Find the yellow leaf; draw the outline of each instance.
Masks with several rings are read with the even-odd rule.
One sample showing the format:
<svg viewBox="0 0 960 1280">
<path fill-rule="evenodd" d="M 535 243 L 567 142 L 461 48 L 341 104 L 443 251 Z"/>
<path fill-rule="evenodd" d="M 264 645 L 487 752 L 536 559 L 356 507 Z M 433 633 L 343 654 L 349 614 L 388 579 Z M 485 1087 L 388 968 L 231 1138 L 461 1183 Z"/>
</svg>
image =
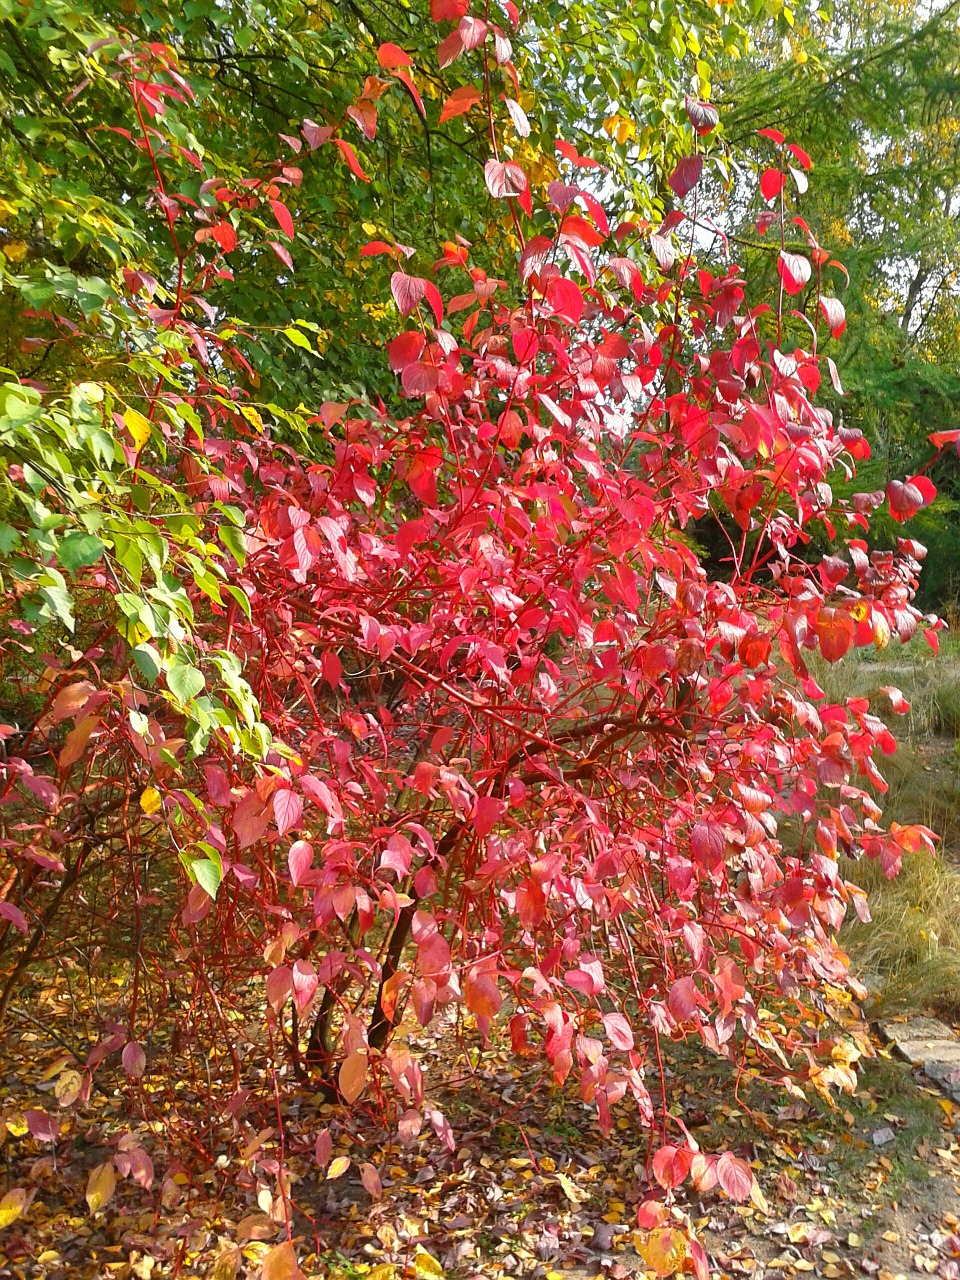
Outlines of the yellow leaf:
<svg viewBox="0 0 960 1280">
<path fill-rule="evenodd" d="M 769 1215 L 769 1206 L 762 1191 L 759 1186 L 755 1178 L 751 1190 L 751 1201 L 760 1213 L 765 1215 Z"/>
<path fill-rule="evenodd" d="M 419 1249 L 414 1259 L 415 1270 L 421 1275 L 432 1277 L 444 1277 L 444 1272 L 442 1266 L 433 1256 L 424 1250 Z"/>
<path fill-rule="evenodd" d="M 83 1088 L 83 1079 L 78 1071 L 71 1069 L 62 1072 L 54 1086 L 54 1093 L 60 1106 L 64 1108 L 70 1107 L 78 1098 Z"/>
<path fill-rule="evenodd" d="M 366 1280 L 394 1280 L 396 1273 L 396 1266 L 391 1263 L 383 1263 L 374 1267 L 366 1276 Z"/>
<path fill-rule="evenodd" d="M 235 1245 L 228 1245 L 216 1258 L 209 1280 L 236 1280 L 237 1274 L 242 1256 L 239 1248 Z"/>
<path fill-rule="evenodd" d="M 671 1228 L 657 1228 L 650 1232 L 645 1243 L 640 1251 L 648 1267 L 655 1271 L 660 1276 L 669 1276 L 680 1270 L 687 1255 L 687 1238 L 681 1231 Z"/>
<path fill-rule="evenodd" d="M 27 253 L 27 246 L 25 242 L 18 240 L 11 240 L 3 246 L 3 252 L 8 261 L 15 264 L 22 262 L 25 258 Z"/>
<path fill-rule="evenodd" d="M 556 1173 L 556 1179 L 568 1200 L 575 1205 L 579 1205 L 586 1197 L 576 1186 L 568 1176 L 562 1173 Z"/>
<path fill-rule="evenodd" d="M 367 1056 L 365 1052 L 358 1050 L 348 1056 L 341 1065 L 338 1078 L 339 1089 L 346 1103 L 351 1104 L 359 1098 L 365 1088 L 367 1073 Z"/>
<path fill-rule="evenodd" d="M 154 787 L 147 787 L 143 792 L 140 798 L 140 806 L 143 812 L 149 815 L 156 814 L 161 808 L 162 802 L 160 794 Z"/>
<path fill-rule="evenodd" d="M 141 451 L 149 440 L 152 432 L 151 424 L 146 417 L 133 408 L 127 408 L 123 415 L 124 422 L 130 434 L 137 452 Z"/>
<path fill-rule="evenodd" d="M 23 1137 L 28 1131 L 28 1127 L 22 1112 L 18 1111 L 12 1111 L 4 1114 L 4 1122 L 7 1130 L 13 1137 Z"/>
<path fill-rule="evenodd" d="M 108 1161 L 91 1171 L 87 1184 L 85 1196 L 91 1215 L 95 1215 L 108 1205 L 115 1191 L 116 1181 L 114 1167 L 112 1161 Z"/>
<path fill-rule="evenodd" d="M 288 1240 L 272 1248 L 264 1258 L 261 1275 L 263 1280 L 304 1280 L 303 1274 L 298 1265 L 293 1244 Z"/>
<path fill-rule="evenodd" d="M 40 1083 L 46 1083 L 61 1072 L 64 1067 L 73 1059 L 72 1053 L 61 1053 L 45 1071 L 40 1078 Z"/>
<path fill-rule="evenodd" d="M 59 1262 L 60 1256 L 58 1252 L 54 1250 L 45 1250 L 36 1257 L 36 1262 L 41 1264 Z"/>
<path fill-rule="evenodd" d="M 21 1188 L 14 1188 L 0 1199 L 0 1230 L 4 1229 L 10 1225 L 19 1218 L 23 1211 L 27 1200 L 27 1192 Z"/>
<path fill-rule="evenodd" d="M 326 1180 L 333 1180 L 340 1177 L 350 1167 L 351 1161 L 349 1157 L 339 1156 L 332 1161 L 327 1170 L 326 1175 Z"/>
</svg>

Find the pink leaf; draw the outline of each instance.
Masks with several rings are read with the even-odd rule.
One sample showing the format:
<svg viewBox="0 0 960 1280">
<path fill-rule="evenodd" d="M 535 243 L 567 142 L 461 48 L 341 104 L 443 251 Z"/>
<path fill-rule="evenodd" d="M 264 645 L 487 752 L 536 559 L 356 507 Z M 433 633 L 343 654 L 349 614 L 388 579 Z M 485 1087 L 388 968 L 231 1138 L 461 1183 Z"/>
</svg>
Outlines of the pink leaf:
<svg viewBox="0 0 960 1280">
<path fill-rule="evenodd" d="M 45 1111 L 40 1109 L 29 1109 L 24 1112 L 24 1117 L 30 1134 L 39 1141 L 54 1143 L 59 1139 L 60 1133 L 59 1122 Z"/>
<path fill-rule="evenodd" d="M 278 242 L 271 240 L 267 242 L 278 258 L 289 268 L 293 268 L 293 261 L 289 252 L 283 245 Z"/>
<path fill-rule="evenodd" d="M 382 1196 L 382 1183 L 379 1175 L 374 1165 L 370 1163 L 364 1163 L 361 1167 L 361 1181 L 364 1187 L 374 1200 L 379 1200 Z"/>
<path fill-rule="evenodd" d="M 139 1078 L 144 1075 L 146 1067 L 146 1055 L 141 1045 L 134 1041 L 130 1041 L 125 1046 L 122 1053 L 122 1064 L 127 1074 L 133 1078 Z"/>
<path fill-rule="evenodd" d="M 25 917 L 22 911 L 13 904 L 0 899 L 0 917 L 4 918 L 11 922 L 21 933 L 26 934 L 28 931 L 28 925 Z"/>
<path fill-rule="evenodd" d="M 748 1164 L 726 1151 L 720 1157 L 717 1164 L 717 1175 L 720 1186 L 734 1201 L 745 1201 L 750 1199 L 754 1185 L 754 1175 Z"/>
<path fill-rule="evenodd" d="M 506 198 L 518 196 L 527 189 L 527 178 L 522 168 L 513 162 L 502 162 L 492 159 L 486 162 L 484 170 L 487 188 L 494 198 Z"/>
<path fill-rule="evenodd" d="M 403 272 L 397 270 L 391 277 L 391 291 L 401 315 L 406 316 L 416 309 L 426 292 L 427 281 L 421 278 L 410 276 Z"/>
<path fill-rule="evenodd" d="M 298 840 L 292 844 L 288 853 L 288 865 L 291 881 L 295 887 L 299 886 L 306 876 L 312 866 L 314 853 L 312 845 L 308 842 L 303 840 Z"/>
<path fill-rule="evenodd" d="M 312 999 L 318 987 L 318 978 L 314 965 L 306 959 L 297 959 L 293 965 L 291 977 L 291 983 L 294 1000 L 298 1013 L 302 1013 Z"/>
<path fill-rule="evenodd" d="M 281 836 L 291 829 L 300 825 L 303 808 L 301 797 L 295 792 L 287 788 L 280 788 L 273 793 L 273 805 L 278 831 Z"/>
<path fill-rule="evenodd" d="M 634 1048 L 634 1035 L 629 1023 L 622 1014 L 614 1012 L 602 1015 L 603 1024 L 610 1042 L 615 1048 L 626 1051 Z"/>
</svg>

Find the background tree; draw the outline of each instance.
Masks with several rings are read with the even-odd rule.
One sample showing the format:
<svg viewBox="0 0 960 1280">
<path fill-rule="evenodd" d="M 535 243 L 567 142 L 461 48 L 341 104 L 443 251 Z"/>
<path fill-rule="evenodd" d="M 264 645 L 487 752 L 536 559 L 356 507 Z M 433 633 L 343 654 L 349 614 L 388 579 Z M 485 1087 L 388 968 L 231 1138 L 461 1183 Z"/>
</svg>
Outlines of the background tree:
<svg viewBox="0 0 960 1280">
<path fill-rule="evenodd" d="M 726 134 L 731 146 L 765 164 L 765 144 L 754 140 L 756 130 L 769 124 L 786 131 L 815 158 L 815 182 L 797 196 L 797 208 L 810 224 L 824 228 L 849 272 L 849 287 L 841 293 L 850 330 L 836 357 L 847 399 L 834 407 L 845 421 L 863 427 L 873 446 L 873 459 L 860 478 L 881 488 L 896 474 L 919 467 L 930 430 L 950 430 L 960 423 L 960 373 L 957 338 L 960 315 L 960 243 L 956 226 L 960 202 L 960 155 L 957 120 L 960 95 L 960 10 L 955 2 L 930 10 L 917 4 L 837 4 L 829 15 L 809 13 L 788 35 L 768 29 L 755 31 L 751 57 L 720 72 Z M 917 535 L 931 547 L 931 568 L 924 578 L 927 602 L 942 604 L 955 598 L 960 559 L 956 503 L 960 478 L 955 457 L 949 457 L 934 468 L 942 498 L 916 522 Z M 775 252 L 761 243 L 735 190 L 730 211 L 751 267 L 773 278 Z M 816 300 L 812 285 L 798 300 L 809 318 Z M 896 530 L 881 524 L 877 529 L 890 541 Z"/>
</svg>

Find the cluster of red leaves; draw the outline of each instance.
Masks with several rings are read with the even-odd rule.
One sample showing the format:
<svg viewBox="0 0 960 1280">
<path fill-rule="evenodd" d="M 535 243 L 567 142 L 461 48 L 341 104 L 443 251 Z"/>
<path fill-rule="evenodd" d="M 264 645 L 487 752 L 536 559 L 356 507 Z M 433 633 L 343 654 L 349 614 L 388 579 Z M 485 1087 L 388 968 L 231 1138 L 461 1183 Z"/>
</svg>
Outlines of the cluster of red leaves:
<svg viewBox="0 0 960 1280">
<path fill-rule="evenodd" d="M 826 704 L 806 659 L 911 638 L 921 620 L 911 603 L 923 549 L 905 538 L 894 551 L 871 551 L 864 535 L 882 493 L 838 500 L 829 479 L 868 455 L 867 442 L 815 403 L 823 362 L 817 346 L 781 350 L 736 265 L 698 265 L 691 254 L 693 215 L 677 208 L 659 229 L 609 224 L 596 195 L 576 179 L 589 162 L 558 142 L 572 180 L 551 183 L 520 257 L 517 281 L 502 282 L 471 266 L 467 244 L 448 243 L 430 279 L 395 270 L 389 287 L 406 326 L 388 348 L 407 414 L 327 403 L 313 421 L 318 447 L 309 459 L 253 430 L 240 393 L 217 382 L 213 353 L 230 344 L 186 316 L 237 244 L 235 211 L 267 201 L 288 240 L 296 231 L 278 190 L 298 177 L 287 164 L 236 192 L 207 177 L 217 210 L 191 211 L 185 198 L 153 192 L 175 239 L 189 216 L 203 224 L 181 265 L 176 304 L 148 318 L 189 335 L 199 373 L 191 404 L 205 435 L 166 443 L 211 533 L 225 501 L 244 512 L 245 559 L 223 562 L 249 608 L 212 606 L 193 583 L 201 655 L 228 649 L 239 658 L 275 744 L 260 766 L 241 759 L 215 735 L 202 759 L 187 763 L 171 707 L 133 677 L 68 695 L 60 717 L 83 729 L 87 757 L 127 760 L 130 786 L 159 791 L 157 823 L 183 848 L 213 851 L 224 871 L 216 896 L 200 881 L 189 887 L 175 926 L 226 991 L 259 974 L 278 1039 L 299 1070 L 321 1072 L 350 1103 L 390 1082 L 403 1103 L 400 1136 L 417 1135 L 423 1113 L 450 1146 L 449 1125 L 429 1104 L 414 1052 L 388 1038 L 408 1010 L 423 1027 L 451 1006 L 473 1015 L 483 1038 L 504 1018 L 517 1055 L 544 1054 L 557 1082 L 573 1073 L 604 1127 L 626 1096 L 653 1133 L 670 1123 L 657 1043 L 694 1034 L 713 1052 L 733 1056 L 747 1044 L 775 1075 L 799 1068 L 820 1079 L 830 1046 L 764 1021 L 771 1001 L 816 1001 L 824 991 L 857 988 L 834 936 L 849 907 L 866 916 L 864 895 L 838 872 L 838 853 L 877 857 L 892 876 L 904 854 L 933 844 L 924 827 L 884 829 L 869 788 L 885 788 L 873 752 L 895 749 L 889 729 L 865 700 Z M 684 1144 L 660 1146 L 653 1174 L 669 1190 L 691 1173 L 748 1197 L 753 1178 L 734 1157 L 702 1158 Z M 151 116 L 140 143 L 155 160 L 163 94 L 185 91 L 163 51 L 153 47 L 129 65 L 152 67 L 156 83 L 130 72 L 134 102 Z M 518 230 L 535 196 L 520 165 L 496 155 L 485 171 L 490 194 L 508 201 Z M 508 40 L 457 3 L 435 3 L 439 21 L 456 19 L 445 58 Z M 730 556 L 709 575 L 693 546 L 692 522 L 710 518 L 725 532 Z M 932 496 L 923 477 L 890 487 L 893 513 L 902 519 Z M 811 280 L 811 261 L 783 250 L 779 273 L 789 295 Z M 351 117 L 372 131 L 382 84 L 368 84 Z M 66 757 L 47 827 L 65 820 L 73 758 Z M 695 192 L 704 168 L 699 154 L 673 176 L 678 197 Z M 817 524 L 837 538 L 837 553 L 812 560 L 804 554 Z M 388 46 L 379 63 L 414 93 L 401 51 Z M 53 787 L 11 759 L 8 787 Z M 695 132 L 709 134 L 717 113 L 689 102 Z M 763 175 L 762 195 L 782 200 L 784 186 Z M 311 148 L 334 135 L 305 121 Z M 368 252 L 404 259 L 404 250 L 379 241 Z M 211 247 L 191 279 L 183 264 Z M 150 283 L 131 272 L 133 302 Z M 842 329 L 836 310 L 824 305 L 827 328 Z"/>
</svg>

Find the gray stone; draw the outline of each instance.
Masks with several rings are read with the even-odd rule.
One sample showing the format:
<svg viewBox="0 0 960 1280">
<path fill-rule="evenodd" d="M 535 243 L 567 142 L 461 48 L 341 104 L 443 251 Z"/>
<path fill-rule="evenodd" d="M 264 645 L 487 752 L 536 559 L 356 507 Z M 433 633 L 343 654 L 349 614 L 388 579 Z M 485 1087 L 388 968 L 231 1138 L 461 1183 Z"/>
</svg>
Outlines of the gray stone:
<svg viewBox="0 0 960 1280">
<path fill-rule="evenodd" d="M 954 1034 L 950 1027 L 935 1018 L 917 1017 L 900 1022 L 888 1021 L 880 1023 L 880 1029 L 886 1038 L 897 1043 L 905 1041 L 926 1040 L 950 1040 L 954 1038 Z"/>
<path fill-rule="evenodd" d="M 960 1042 L 954 1039 L 945 1039 L 941 1040 L 905 1040 L 896 1042 L 896 1048 L 906 1059 L 915 1065 L 923 1064 L 930 1060 L 950 1062 L 960 1066 Z"/>
</svg>

